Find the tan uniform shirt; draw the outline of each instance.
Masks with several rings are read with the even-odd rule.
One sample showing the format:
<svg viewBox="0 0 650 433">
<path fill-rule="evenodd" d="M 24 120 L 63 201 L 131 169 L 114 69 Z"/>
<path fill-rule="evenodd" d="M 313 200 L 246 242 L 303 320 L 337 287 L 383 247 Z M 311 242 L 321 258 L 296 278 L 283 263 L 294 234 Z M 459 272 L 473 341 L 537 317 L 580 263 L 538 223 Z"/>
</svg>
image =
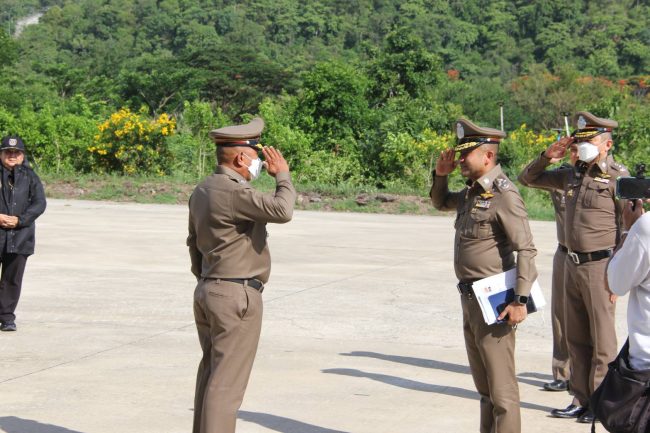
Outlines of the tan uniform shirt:
<svg viewBox="0 0 650 433">
<path fill-rule="evenodd" d="M 628 171 L 624 166 L 616 162 L 609 155 L 605 160 L 593 165 L 583 175 L 575 169 L 569 170 L 556 170 L 546 171 L 545 168 L 550 164 L 550 160 L 543 154 L 525 168 L 520 176 L 533 187 L 565 189 L 566 193 L 566 222 L 564 231 L 566 246 L 572 251 L 586 253 L 603 250 L 614 247 L 619 237 L 624 200 L 617 200 L 615 196 L 616 179 L 621 176 L 629 176 Z"/>
<path fill-rule="evenodd" d="M 218 166 L 215 173 L 208 177 L 196 187 L 190 199 L 189 232 L 187 243 L 189 247 L 193 274 L 198 278 L 254 278 L 266 283 L 270 274 L 271 263 L 267 240 L 266 222 L 283 223 L 290 221 L 296 197 L 296 192 L 291 182 L 289 173 L 277 173 L 275 193 L 262 193 L 254 189 L 241 175 L 226 167 Z"/>
<path fill-rule="evenodd" d="M 558 241 L 561 245 L 566 246 L 565 241 L 565 221 L 566 196 L 564 190 L 555 189 L 550 191 L 550 195 L 552 202 L 554 206 L 555 213 L 556 227 L 557 237 Z"/>
<path fill-rule="evenodd" d="M 541 188 L 548 191 L 554 207 L 555 214 L 557 238 L 559 243 L 564 246 L 566 246 L 565 241 L 565 222 L 566 194 L 563 188 L 562 189 L 552 188 Z M 527 183 L 526 178 L 523 176 L 526 171 L 524 171 L 517 179 L 525 186 L 539 188 L 541 187 L 531 185 Z M 563 165 L 555 169 L 555 171 L 566 170 L 573 170 L 573 167 L 567 164 L 563 164 Z"/>
<path fill-rule="evenodd" d="M 457 278 L 464 283 L 484 278 L 517 267 L 517 281 L 516 294 L 527 296 L 537 275 L 534 259 L 537 253 L 529 226 L 527 213 L 522 199 L 516 187 L 502 171 L 499 164 L 485 175 L 459 192 L 450 192 L 448 188 L 447 176 L 434 176 L 434 182 L 430 194 L 434 207 L 439 210 L 457 210 L 455 225 L 454 265 Z M 514 250 L 518 253 L 515 263 Z"/>
</svg>

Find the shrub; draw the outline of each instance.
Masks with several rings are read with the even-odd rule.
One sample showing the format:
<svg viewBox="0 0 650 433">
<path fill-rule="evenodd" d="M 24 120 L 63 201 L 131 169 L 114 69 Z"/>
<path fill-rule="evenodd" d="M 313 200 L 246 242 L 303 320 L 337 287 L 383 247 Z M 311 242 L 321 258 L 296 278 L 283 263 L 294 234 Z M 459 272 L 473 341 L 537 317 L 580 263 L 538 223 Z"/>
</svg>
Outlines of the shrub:
<svg viewBox="0 0 650 433">
<path fill-rule="evenodd" d="M 171 173 L 171 160 L 172 156 L 166 138 L 174 134 L 176 126 L 176 121 L 165 113 L 152 120 L 145 118 L 145 110 L 135 114 L 127 108 L 123 108 L 113 114 L 105 121 L 98 125 L 98 132 L 94 137 L 94 144 L 87 149 L 93 156 L 95 162 L 94 169 L 103 172 L 119 172 L 123 174 L 151 174 L 162 175 Z"/>
<path fill-rule="evenodd" d="M 431 173 L 435 166 L 439 154 L 444 150 L 452 146 L 454 142 L 454 137 L 452 133 L 440 134 L 431 130 L 425 130 L 422 134 L 422 140 L 417 140 L 408 134 L 403 132 L 395 134 L 389 133 L 380 156 L 384 172 L 389 181 L 398 181 L 417 188 L 427 188 L 431 183 Z M 460 175 L 455 171 L 451 179 L 457 179 Z"/>
</svg>

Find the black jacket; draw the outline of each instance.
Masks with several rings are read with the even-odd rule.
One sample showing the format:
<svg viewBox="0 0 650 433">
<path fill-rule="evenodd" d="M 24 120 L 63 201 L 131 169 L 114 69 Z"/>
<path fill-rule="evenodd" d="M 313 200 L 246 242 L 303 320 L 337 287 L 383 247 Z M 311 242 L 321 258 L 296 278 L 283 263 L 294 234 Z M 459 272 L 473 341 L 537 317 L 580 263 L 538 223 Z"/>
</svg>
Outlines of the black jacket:
<svg viewBox="0 0 650 433">
<path fill-rule="evenodd" d="M 0 164 L 0 214 L 15 216 L 19 218 L 18 226 L 13 229 L 0 229 L 0 247 L 3 253 L 11 253 L 29 255 L 34 254 L 35 234 L 35 221 L 44 211 L 46 207 L 46 201 L 43 186 L 39 178 L 33 170 L 24 164 L 16 166 L 13 171 L 13 189 L 11 179 L 11 171 Z"/>
</svg>

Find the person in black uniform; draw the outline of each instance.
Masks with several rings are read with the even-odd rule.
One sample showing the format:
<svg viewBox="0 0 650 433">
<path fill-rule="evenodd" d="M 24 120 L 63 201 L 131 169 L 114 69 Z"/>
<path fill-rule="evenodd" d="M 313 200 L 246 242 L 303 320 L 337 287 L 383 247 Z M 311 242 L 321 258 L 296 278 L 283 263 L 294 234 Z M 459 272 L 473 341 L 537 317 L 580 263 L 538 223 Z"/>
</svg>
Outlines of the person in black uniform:
<svg viewBox="0 0 650 433">
<path fill-rule="evenodd" d="M 1 268 L 0 279 L 0 331 L 16 331 L 15 318 L 15 310 L 19 300 L 26 261 L 28 256 L 34 253 L 35 235 L 35 226 L 34 222 L 44 211 L 46 207 L 46 201 L 43 186 L 38 176 L 25 162 L 25 147 L 21 138 L 16 136 L 7 136 L 2 139 L 0 146 L 0 196 L 0 246 L 2 250 L 0 257 Z"/>
</svg>

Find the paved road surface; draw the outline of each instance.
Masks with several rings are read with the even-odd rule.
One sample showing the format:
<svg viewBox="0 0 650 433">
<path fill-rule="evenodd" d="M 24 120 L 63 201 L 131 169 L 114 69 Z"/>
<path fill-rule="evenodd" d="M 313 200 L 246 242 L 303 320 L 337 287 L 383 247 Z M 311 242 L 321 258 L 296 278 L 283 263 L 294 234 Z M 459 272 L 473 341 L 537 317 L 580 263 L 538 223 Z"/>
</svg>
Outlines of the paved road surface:
<svg viewBox="0 0 650 433">
<path fill-rule="evenodd" d="M 468 369 L 461 329 L 461 315 L 452 264 L 452 217 L 407 216 L 297 212 L 291 224 L 269 226 L 269 241 L 274 261 L 271 279 L 265 292 L 265 313 L 262 338 L 237 430 L 242 433 L 425 433 L 478 431 L 479 402 Z M 194 377 L 200 354 L 191 308 L 194 283 L 185 246 L 187 207 L 50 200 L 48 209 L 37 223 L 37 254 L 29 258 L 17 323 L 19 332 L 0 334 L 0 433 L 185 433 L 191 431 Z M 546 310 L 531 316 L 518 330 L 517 367 L 521 395 L 524 432 L 589 432 L 589 426 L 547 417 L 549 409 L 569 404 L 569 395 L 540 391 L 541 384 L 550 379 L 551 347 L 550 313 Z M 549 297 L 551 262 L 556 243 L 553 222 L 531 223 L 539 253 L 537 262 L 544 293 Z M 618 307 L 617 330 L 621 338 L 625 333 L 626 298 Z"/>
</svg>

